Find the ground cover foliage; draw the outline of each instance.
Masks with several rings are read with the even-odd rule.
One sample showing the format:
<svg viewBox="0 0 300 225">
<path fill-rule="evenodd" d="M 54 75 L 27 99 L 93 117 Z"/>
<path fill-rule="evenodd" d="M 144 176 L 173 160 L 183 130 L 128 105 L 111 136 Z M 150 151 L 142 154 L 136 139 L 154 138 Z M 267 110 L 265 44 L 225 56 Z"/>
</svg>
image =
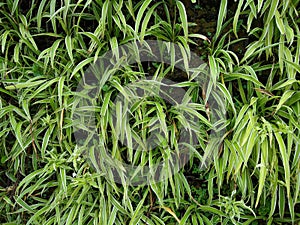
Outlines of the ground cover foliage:
<svg viewBox="0 0 300 225">
<path fill-rule="evenodd" d="M 0 180 L 0 224 L 9 224 L 155 224 L 300 224 L 300 154 L 299 139 L 300 98 L 299 85 L 300 59 L 299 0 L 278 0 L 198 1 L 194 3 L 187 1 L 132 1 L 112 0 L 62 1 L 9 0 L 0 2 Z M 203 125 L 199 126 L 199 146 L 194 146 L 195 155 L 186 166 L 173 176 L 161 182 L 135 186 L 115 183 L 102 173 L 97 172 L 82 156 L 83 149 L 75 143 L 72 125 L 73 106 L 77 87 L 87 67 L 103 54 L 119 45 L 128 43 L 133 40 L 143 40 L 147 39 L 169 41 L 196 52 L 210 67 L 212 86 L 218 86 L 226 100 L 226 129 L 221 145 L 208 168 L 204 169 L 200 167 L 203 153 L 207 150 L 207 132 L 210 121 L 205 109 L 205 96 L 190 78 L 168 66 L 159 64 L 138 65 L 126 68 L 120 73 L 113 74 L 103 88 L 99 100 L 100 108 L 105 111 L 97 117 L 99 128 L 106 138 L 107 143 L 116 143 L 114 131 L 111 127 L 109 109 L 119 91 L 126 85 L 150 72 L 159 77 L 166 77 L 182 84 L 190 95 L 195 107 L 185 109 L 202 119 Z M 153 98 L 140 104 L 134 115 L 136 127 L 123 131 L 129 133 L 140 129 L 140 135 L 147 135 L 142 128 L 155 121 L 170 132 L 172 141 L 176 142 L 176 132 L 172 132 L 172 123 L 166 120 L 163 112 L 173 112 L 161 99 Z M 114 155 L 140 165 L 149 165 L 160 158 L 159 149 L 154 150 L 152 158 L 144 158 L 137 152 L 122 148 L 114 148 Z M 178 119 L 174 124 L 185 124 Z"/>
</svg>

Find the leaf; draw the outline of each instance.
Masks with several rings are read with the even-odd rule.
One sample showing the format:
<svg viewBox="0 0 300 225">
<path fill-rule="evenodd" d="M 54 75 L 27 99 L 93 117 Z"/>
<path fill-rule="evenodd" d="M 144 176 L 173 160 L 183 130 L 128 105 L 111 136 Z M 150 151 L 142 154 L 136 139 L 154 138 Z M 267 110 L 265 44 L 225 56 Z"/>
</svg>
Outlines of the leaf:
<svg viewBox="0 0 300 225">
<path fill-rule="evenodd" d="M 244 1 L 245 0 L 240 0 L 238 4 L 238 6 L 235 13 L 233 21 L 233 31 L 237 39 L 238 38 L 238 34 L 237 36 L 238 31 L 237 26 L 239 17 L 241 13 L 241 9 L 243 5 Z"/>
<path fill-rule="evenodd" d="M 64 107 L 63 106 L 63 92 L 64 86 L 65 76 L 61 76 L 58 82 L 58 97 L 60 108 Z"/>
<path fill-rule="evenodd" d="M 23 109 L 25 113 L 28 118 L 29 122 L 31 120 L 30 111 L 29 112 L 28 100 L 23 100 L 22 103 L 22 109 Z"/>
<path fill-rule="evenodd" d="M 272 0 L 271 3 L 271 5 L 269 9 L 268 10 L 269 14 L 268 12 L 268 16 L 266 20 L 265 24 L 269 24 L 270 22 L 274 16 L 278 7 L 279 1 L 280 0 Z"/>
<path fill-rule="evenodd" d="M 62 191 L 66 194 L 67 192 L 67 184 L 66 173 L 66 169 L 62 168 L 60 168 L 59 171 L 59 183 Z"/>
<path fill-rule="evenodd" d="M 256 85 L 260 87 L 264 87 L 265 89 L 265 86 L 256 78 L 258 77 L 254 77 L 250 75 L 241 73 L 230 73 L 224 77 L 226 81 L 229 81 L 237 79 L 241 79 L 249 81 Z"/>
<path fill-rule="evenodd" d="M 19 0 L 15 0 L 14 2 L 13 0 L 13 6 L 11 11 L 11 15 L 15 15 L 14 14 L 17 9 L 19 4 Z"/>
<path fill-rule="evenodd" d="M 55 78 L 47 82 L 44 82 L 44 84 L 40 86 L 37 90 L 30 95 L 29 100 L 32 99 L 38 94 L 50 86 L 54 83 L 58 81 L 60 78 L 58 77 L 56 78 Z"/>
<path fill-rule="evenodd" d="M 261 161 L 259 171 L 259 176 L 258 189 L 257 194 L 255 207 L 257 207 L 259 203 L 260 198 L 264 187 L 265 187 L 265 182 L 267 174 L 267 165 L 268 159 L 267 161 L 267 156 L 269 149 L 268 142 L 266 138 L 265 138 L 262 143 L 261 146 Z"/>
<path fill-rule="evenodd" d="M 236 111 L 234 103 L 232 99 L 232 97 L 230 93 L 226 87 L 224 87 L 226 86 L 220 83 L 219 83 L 217 84 L 219 89 L 221 90 L 222 94 L 223 95 L 225 96 L 227 101 L 228 101 L 232 108 L 234 113 L 234 115 L 236 115 Z"/>
<path fill-rule="evenodd" d="M 20 43 L 17 43 L 14 48 L 14 55 L 13 56 L 14 62 L 19 63 L 20 49 Z"/>
<path fill-rule="evenodd" d="M 46 80 L 44 80 L 34 81 L 30 80 L 27 82 L 14 84 L 14 85 L 5 86 L 5 89 L 8 90 L 13 90 L 17 89 L 26 88 L 37 86 L 43 83 L 45 83 Z"/>
<path fill-rule="evenodd" d="M 44 169 L 41 169 L 34 171 L 29 174 L 21 180 L 21 181 L 18 185 L 17 189 L 15 190 L 20 191 L 21 186 L 22 187 L 21 192 L 23 192 L 26 187 L 31 183 L 33 179 L 39 175 L 43 174 L 44 173 Z"/>
<path fill-rule="evenodd" d="M 25 150 L 23 141 L 21 129 L 22 127 L 22 122 L 19 122 L 17 123 L 13 114 L 11 113 L 10 112 L 9 119 L 10 117 L 10 122 L 12 126 L 13 130 L 15 134 L 15 136 L 20 146 L 23 151 Z M 14 158 L 18 156 L 16 155 L 15 155 Z"/>
<path fill-rule="evenodd" d="M 285 27 L 283 23 L 283 21 L 280 15 L 278 10 L 276 8 L 275 15 L 275 20 L 278 28 L 281 34 L 284 35 L 285 33 Z"/>
<path fill-rule="evenodd" d="M 144 191 L 143 197 L 139 202 L 132 217 L 131 216 L 131 220 L 129 224 L 130 225 L 134 225 L 138 224 L 139 219 L 135 219 L 138 218 L 142 215 L 144 210 L 141 209 L 144 208 L 145 208 L 145 203 L 144 205 L 146 197 L 148 197 L 148 191 L 149 193 L 148 189 Z"/>
<path fill-rule="evenodd" d="M 279 45 L 278 52 L 278 61 L 281 74 L 283 74 L 284 64 L 283 65 L 284 60 L 283 62 L 284 58 L 284 46 L 285 48 L 284 43 L 285 37 L 284 35 L 280 35 Z"/>
<path fill-rule="evenodd" d="M 89 46 L 88 52 L 91 52 L 93 49 L 95 45 L 100 47 L 100 46 L 104 44 L 101 40 L 101 39 L 98 38 L 96 34 L 94 34 L 97 32 L 95 30 L 95 33 L 94 33 L 88 32 L 80 32 L 78 33 L 86 36 L 90 38 L 91 39 L 90 44 L 90 48 Z"/>
<path fill-rule="evenodd" d="M 158 2 L 152 6 L 147 13 L 142 23 L 141 28 L 140 37 L 141 41 L 143 41 L 145 36 L 146 30 L 151 17 L 152 16 L 155 9 L 156 8 L 158 8 L 156 7 L 162 3 L 163 2 Z"/>
<path fill-rule="evenodd" d="M 282 107 L 285 102 L 291 98 L 291 97 L 295 92 L 296 91 L 289 90 L 287 91 L 285 91 L 280 99 L 280 100 L 276 108 L 274 113 L 277 113 L 280 108 Z"/>
<path fill-rule="evenodd" d="M 253 42 L 248 46 L 243 58 L 242 58 L 240 62 L 241 64 L 249 58 L 251 57 L 249 56 L 253 56 L 256 50 L 260 48 L 263 44 L 264 43 L 260 41 L 257 41 Z"/>
<path fill-rule="evenodd" d="M 27 211 L 31 213 L 34 213 L 34 210 L 25 202 L 20 198 L 18 198 L 16 199 L 16 203 L 17 203 L 23 208 Z"/>
<path fill-rule="evenodd" d="M 284 170 L 285 176 L 285 184 L 287 191 L 287 197 L 289 200 L 290 196 L 290 169 L 289 160 L 289 156 L 287 152 L 285 144 L 282 137 L 280 133 L 276 132 L 274 133 L 279 146 L 280 156 L 281 154 L 281 159 L 283 163 Z"/>
<path fill-rule="evenodd" d="M 74 219 L 75 219 L 74 217 L 75 211 L 77 207 L 77 205 L 73 205 L 73 206 L 70 211 L 69 209 L 68 212 L 66 215 L 68 215 L 67 219 L 65 223 L 66 225 L 70 225 L 73 224 Z"/>
<path fill-rule="evenodd" d="M 208 39 L 205 35 L 199 34 L 189 34 L 189 36 L 188 34 L 189 38 L 199 38 L 206 41 L 210 42 L 209 37 Z"/>
<path fill-rule="evenodd" d="M 217 63 L 215 58 L 213 56 L 209 55 L 208 57 L 209 61 L 209 65 L 211 78 L 213 85 L 216 86 L 220 71 L 218 63 Z M 209 96 L 209 94 L 207 94 L 207 99 Z"/>
<path fill-rule="evenodd" d="M 4 54 L 5 48 L 6 43 L 8 34 L 12 31 L 9 30 L 6 30 L 1 36 L 1 46 L 2 54 Z"/>
<path fill-rule="evenodd" d="M 203 205 L 199 207 L 201 211 L 202 210 L 206 212 L 208 212 L 224 217 L 228 216 L 224 213 L 222 211 L 210 206 Z"/>
<path fill-rule="evenodd" d="M 216 40 L 218 36 L 219 38 L 220 32 L 221 34 L 222 25 L 226 17 L 227 9 L 227 0 L 221 0 L 219 11 L 217 25 L 216 33 L 215 34 L 215 38 Z"/>
<path fill-rule="evenodd" d="M 195 205 L 192 205 L 188 207 L 185 211 L 185 213 L 183 217 L 182 217 L 179 225 L 184 225 L 188 223 L 188 218 L 192 215 L 194 215 L 190 212 L 194 209 L 195 209 Z"/>
<path fill-rule="evenodd" d="M 180 18 L 183 29 L 184 35 L 185 38 L 188 39 L 188 23 L 187 16 L 184 4 L 180 1 L 176 0 L 176 4 L 179 11 Z"/>
<path fill-rule="evenodd" d="M 271 218 L 273 215 L 276 209 L 277 200 L 278 192 L 278 187 L 275 187 L 277 188 L 273 188 L 275 189 L 272 193 L 271 206 L 269 214 L 269 218 Z M 277 181 L 274 182 L 277 183 Z"/>
<path fill-rule="evenodd" d="M 176 221 L 180 224 L 182 222 L 180 220 L 172 210 L 171 208 L 163 206 L 160 207 L 162 208 L 166 211 L 173 216 L 173 219 L 174 217 Z"/>
<path fill-rule="evenodd" d="M 296 63 L 292 62 L 288 60 L 284 60 L 285 62 L 289 64 L 296 70 L 297 70 L 298 73 L 300 73 L 300 65 Z"/>
<path fill-rule="evenodd" d="M 295 79 L 289 79 L 287 80 L 282 80 L 279 82 L 273 85 L 270 90 L 271 92 L 275 90 L 279 90 L 287 86 L 289 86 L 297 82 L 299 82 Z"/>
<path fill-rule="evenodd" d="M 258 4 L 257 7 L 258 5 L 257 12 L 259 13 L 263 5 L 264 1 L 265 0 L 258 0 Z"/>
<path fill-rule="evenodd" d="M 55 126 L 54 127 L 53 125 L 49 127 L 46 132 L 43 138 L 43 139 L 41 150 L 41 154 L 43 158 L 45 155 L 46 149 L 49 144 L 49 141 L 51 134 L 52 136 L 53 130 Z"/>
<path fill-rule="evenodd" d="M 240 125 L 241 120 L 243 119 L 245 114 L 249 107 L 250 106 L 245 104 L 239 111 L 238 117 L 237 117 L 235 122 L 234 129 L 239 125 Z"/>
<path fill-rule="evenodd" d="M 58 48 L 61 41 L 61 39 L 60 39 L 58 40 L 57 40 L 52 44 L 50 52 L 50 57 L 51 67 L 54 68 L 54 59 L 56 54 L 57 48 Z"/>
<path fill-rule="evenodd" d="M 108 225 L 114 225 L 115 223 L 117 212 L 117 208 L 114 206 L 109 216 Z"/>
<path fill-rule="evenodd" d="M 40 30 L 43 16 L 42 16 L 44 9 L 45 4 L 47 1 L 48 0 L 43 0 L 37 5 L 39 5 L 37 15 L 36 13 L 37 25 L 38 30 Z"/>
<path fill-rule="evenodd" d="M 279 212 L 280 218 L 283 218 L 284 217 L 285 209 L 286 202 L 285 199 L 286 201 L 285 191 L 284 193 L 284 188 L 281 186 L 279 186 L 278 198 Z"/>
<path fill-rule="evenodd" d="M 114 57 L 115 55 L 116 59 L 116 60 L 120 60 L 119 53 L 118 42 L 116 37 L 111 37 L 109 43 L 110 41 L 111 50 L 113 54 Z"/>
<path fill-rule="evenodd" d="M 143 17 L 144 17 L 144 13 L 147 8 L 152 1 L 151 0 L 147 0 L 145 1 L 144 1 L 140 8 L 139 8 L 137 16 L 135 23 L 135 34 L 137 34 L 139 29 L 140 25 L 141 22 Z"/>
<path fill-rule="evenodd" d="M 71 80 L 73 76 L 78 73 L 79 70 L 83 70 L 84 66 L 86 66 L 86 65 L 91 63 L 92 61 L 93 63 L 94 58 L 93 57 L 85 59 L 78 64 L 74 69 L 70 77 Z"/>
<path fill-rule="evenodd" d="M 300 92 L 299 91 L 297 92 L 284 103 L 288 106 L 291 106 L 296 103 L 300 101 Z"/>
<path fill-rule="evenodd" d="M 68 54 L 70 59 L 72 63 L 73 65 L 74 63 L 73 55 L 72 51 L 74 48 L 72 41 L 72 39 L 70 35 L 67 35 L 65 38 L 65 43 Z"/>
</svg>

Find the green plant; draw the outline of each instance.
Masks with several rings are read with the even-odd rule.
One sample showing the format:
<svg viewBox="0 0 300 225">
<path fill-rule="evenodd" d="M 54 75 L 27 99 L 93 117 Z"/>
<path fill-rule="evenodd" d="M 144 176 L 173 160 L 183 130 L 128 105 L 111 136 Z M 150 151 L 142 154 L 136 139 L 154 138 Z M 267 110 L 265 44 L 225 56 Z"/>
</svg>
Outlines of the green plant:
<svg viewBox="0 0 300 225">
<path fill-rule="evenodd" d="M 300 170 L 299 158 L 300 154 L 299 51 L 299 37 L 298 0 L 258 0 L 220 1 L 216 28 L 211 40 L 201 34 L 190 31 L 197 25 L 181 1 L 134 1 L 130 0 L 38 1 L 8 0 L 0 4 L 0 224 L 200 224 L 297 224 L 300 220 L 299 210 Z M 77 144 L 72 127 L 78 94 L 76 89 L 85 72 L 101 55 L 110 50 L 117 57 L 119 45 L 143 40 L 156 39 L 170 42 L 170 66 L 162 63 L 127 65 L 103 81 L 95 109 L 97 129 L 102 133 L 102 142 L 109 146 L 109 153 L 122 162 L 127 162 L 137 166 L 131 177 L 137 182 L 138 167 L 164 161 L 169 153 L 179 153 L 178 142 L 179 128 L 186 127 L 197 134 L 199 145 L 189 146 L 194 153 L 187 165 L 175 174 L 160 182 L 153 182 L 146 185 L 130 186 L 123 182 L 117 183 L 105 173 L 105 168 L 100 170 L 94 149 L 85 149 L 86 139 Z M 200 88 L 192 76 L 185 77 L 185 82 L 178 82 L 173 88 L 180 87 L 186 91 L 185 104 L 169 105 L 161 98 L 154 87 L 165 78 L 173 78 L 177 72 L 173 42 L 179 46 L 185 67 L 191 59 L 189 54 L 198 49 L 195 40 L 205 40 L 201 48 L 206 50 L 202 58 L 210 67 L 210 81 Z M 211 125 L 209 98 L 217 88 L 226 107 L 227 117 L 223 127 L 226 131 L 218 150 L 207 143 Z M 129 89 L 130 85 L 136 89 L 141 88 L 153 96 L 138 99 L 130 109 L 128 121 L 123 117 L 122 104 L 116 102 L 117 95 L 130 96 L 132 101 L 138 93 Z M 119 142 L 145 142 L 151 132 L 164 144 L 145 153 L 143 144 L 135 150 L 132 145 L 124 146 Z M 199 125 L 184 119 L 187 114 L 197 116 Z M 153 78 L 146 85 L 136 82 L 153 73 Z M 84 158 L 87 152 L 92 156 L 92 164 Z M 170 175 L 172 167 L 165 166 L 163 171 Z M 129 125 L 120 129 L 115 128 L 126 121 Z M 207 159 L 207 167 L 203 166 L 203 158 Z M 85 129 L 89 125 L 82 122 L 81 127 Z M 89 96 L 82 94 L 83 99 L 89 100 Z M 230 19 L 230 9 L 235 15 Z M 131 103 L 126 97 L 123 103 Z M 195 10 L 205 9 L 194 6 Z M 116 118 L 114 124 L 113 111 Z"/>
</svg>

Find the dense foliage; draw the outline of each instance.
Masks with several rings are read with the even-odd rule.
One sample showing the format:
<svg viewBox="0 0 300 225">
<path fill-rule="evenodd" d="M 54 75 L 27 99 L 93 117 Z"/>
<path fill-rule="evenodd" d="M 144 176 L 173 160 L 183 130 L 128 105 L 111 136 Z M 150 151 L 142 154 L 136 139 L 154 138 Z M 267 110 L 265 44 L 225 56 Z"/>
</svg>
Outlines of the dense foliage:
<svg viewBox="0 0 300 225">
<path fill-rule="evenodd" d="M 300 122 L 300 75 L 300 59 L 299 0 L 276 0 L 200 1 L 196 2 L 173 0 L 166 1 L 98 0 L 77 1 L 37 0 L 1 0 L 0 5 L 0 191 L 0 224 L 102 224 L 296 224 L 300 223 Z M 147 127 L 156 122 L 175 146 L 177 141 L 176 126 L 185 126 L 196 132 L 200 145 L 190 146 L 195 154 L 179 172 L 162 181 L 136 186 L 113 182 L 104 172 L 98 171 L 83 157 L 84 147 L 75 142 L 72 120 L 76 98 L 76 89 L 87 68 L 109 50 L 116 50 L 118 45 L 150 39 L 175 43 L 188 54 L 190 50 L 197 53 L 208 65 L 210 70 L 210 81 L 205 88 L 197 86 L 193 77 L 176 70 L 173 66 L 156 63 L 129 66 L 109 77 L 103 84 L 98 102 L 96 122 L 105 142 L 112 147 L 112 154 L 120 160 L 127 160 L 138 166 L 150 165 L 161 159 L 161 148 L 154 149 L 151 157 L 129 148 L 118 148 L 118 130 L 110 119 L 115 97 L 120 92 L 126 94 L 124 87 L 150 73 L 159 78 L 167 78 L 175 81 L 189 93 L 192 103 L 183 107 L 170 107 L 161 99 L 156 97 L 140 102 L 134 111 L 132 127 L 120 128 L 125 135 L 147 136 Z M 213 87 L 219 89 L 226 102 L 226 129 L 219 147 L 207 167 L 203 167 L 203 157 L 211 151 L 207 133 L 213 125 L 207 112 L 206 98 Z M 181 111 L 197 116 L 201 121 L 198 127 L 183 120 Z M 201 17 L 215 14 L 211 22 Z M 212 28 L 204 26 L 201 21 L 213 24 Z M 169 174 L 170 168 L 166 167 L 164 173 Z"/>
</svg>

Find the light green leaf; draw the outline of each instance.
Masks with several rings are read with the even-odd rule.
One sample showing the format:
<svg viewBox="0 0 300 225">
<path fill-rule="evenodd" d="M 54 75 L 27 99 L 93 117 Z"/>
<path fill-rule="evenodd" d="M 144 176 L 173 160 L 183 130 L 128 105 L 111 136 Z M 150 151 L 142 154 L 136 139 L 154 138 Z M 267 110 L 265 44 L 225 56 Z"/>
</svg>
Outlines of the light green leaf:
<svg viewBox="0 0 300 225">
<path fill-rule="evenodd" d="M 141 23 L 143 16 L 144 18 L 144 13 L 147 8 L 152 1 L 150 0 L 146 0 L 146 2 L 145 0 L 139 9 L 135 23 L 135 32 L 137 35 L 139 30 L 140 24 Z"/>
<path fill-rule="evenodd" d="M 73 54 L 72 52 L 74 48 L 73 45 L 72 41 L 72 37 L 69 35 L 68 34 L 65 38 L 65 42 L 67 51 L 70 59 L 72 63 L 73 65 L 74 63 Z"/>
<path fill-rule="evenodd" d="M 280 99 L 280 100 L 275 110 L 275 112 L 276 114 L 281 107 L 282 107 L 285 102 L 291 98 L 291 97 L 295 92 L 296 91 L 289 90 L 287 91 L 285 91 Z"/>
<path fill-rule="evenodd" d="M 185 38 L 187 39 L 188 37 L 188 23 L 187 16 L 184 4 L 180 1 L 176 0 L 176 4 L 179 11 L 180 18 L 182 25 L 184 33 Z"/>
<path fill-rule="evenodd" d="M 285 175 L 285 184 L 287 192 L 287 197 L 289 200 L 290 196 L 290 177 L 291 179 L 290 173 L 289 156 L 287 152 L 285 144 L 282 137 L 280 133 L 276 132 L 274 133 L 279 146 L 280 153 L 282 162 L 283 162 L 284 171 Z"/>
<path fill-rule="evenodd" d="M 275 19 L 277 26 L 280 31 L 280 32 L 283 36 L 285 33 L 285 27 L 283 23 L 283 21 L 280 15 L 278 10 L 276 8 L 275 15 Z"/>
<path fill-rule="evenodd" d="M 215 38 L 216 40 L 219 36 L 222 28 L 222 25 L 226 17 L 227 9 L 227 0 L 221 0 L 219 11 L 217 25 L 216 33 L 215 34 Z"/>
<path fill-rule="evenodd" d="M 86 65 L 91 63 L 92 61 L 93 63 L 94 58 L 93 57 L 85 59 L 78 64 L 74 69 L 70 77 L 71 80 L 73 76 L 78 73 L 79 70 L 83 70 L 84 66 L 86 66 Z"/>
</svg>

